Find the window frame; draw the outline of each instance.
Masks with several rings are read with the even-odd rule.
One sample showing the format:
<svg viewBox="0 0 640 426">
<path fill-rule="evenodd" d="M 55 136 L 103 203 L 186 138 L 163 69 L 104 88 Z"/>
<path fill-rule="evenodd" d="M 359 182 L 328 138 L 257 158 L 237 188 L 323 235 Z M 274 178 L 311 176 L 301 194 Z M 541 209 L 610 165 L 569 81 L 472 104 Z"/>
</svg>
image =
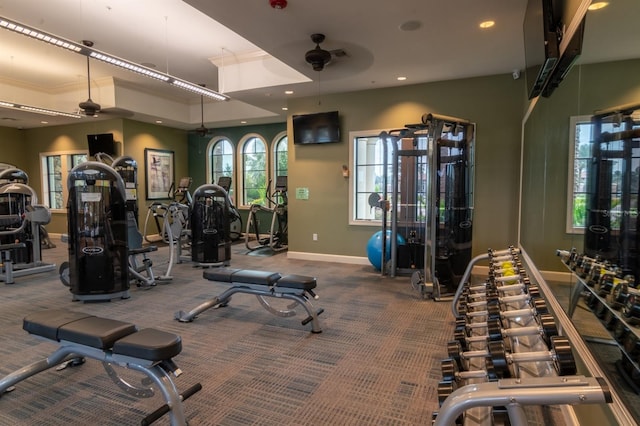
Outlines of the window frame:
<svg viewBox="0 0 640 426">
<path fill-rule="evenodd" d="M 89 155 L 88 150 L 70 150 L 64 151 L 43 152 L 39 153 L 39 157 L 41 180 L 41 196 L 39 203 L 47 206 L 52 213 L 65 213 L 67 209 L 69 190 L 67 184 L 69 173 L 73 168 L 72 156 L 85 155 L 89 160 Z M 50 205 L 50 192 L 48 166 L 48 158 L 57 156 L 61 157 L 61 170 L 60 170 L 62 189 L 62 208 L 52 208 Z"/>
<path fill-rule="evenodd" d="M 276 135 L 273 139 L 272 144 L 272 162 L 271 166 L 272 170 L 271 176 L 274 183 L 278 174 L 278 146 L 286 139 L 285 145 L 287 148 L 287 165 L 286 174 L 288 177 L 288 158 L 289 150 L 288 135 L 286 131 L 282 131 Z"/>
<path fill-rule="evenodd" d="M 361 137 L 379 138 L 379 135 L 385 130 L 377 129 L 370 130 L 349 131 L 349 164 L 352 171 L 349 176 L 349 205 L 348 210 L 349 218 L 348 225 L 365 226 L 375 226 L 379 227 L 382 223 L 382 219 L 356 219 L 356 208 L 357 184 L 358 180 L 357 179 L 358 167 L 356 155 L 356 140 Z"/>
<path fill-rule="evenodd" d="M 212 161 L 213 151 L 217 144 L 225 141 L 229 143 L 232 150 L 231 154 L 232 156 L 231 163 L 233 168 L 231 173 L 232 185 L 229 195 L 231 200 L 235 203 L 237 190 L 237 181 L 236 177 L 237 173 L 237 162 L 236 147 L 230 138 L 223 136 L 215 136 L 207 143 L 206 175 L 208 180 L 212 180 L 210 182 L 217 185 L 217 181 L 213 181 L 214 179 L 213 173 L 214 173 Z"/>
<path fill-rule="evenodd" d="M 245 204 L 244 193 L 245 172 L 244 169 L 244 153 L 245 145 L 251 140 L 255 138 L 260 140 L 264 144 L 265 150 L 265 182 L 268 182 L 269 175 L 269 154 L 270 152 L 269 145 L 263 136 L 257 133 L 248 133 L 241 138 L 236 148 L 237 152 L 236 160 L 237 170 L 236 174 L 238 182 L 236 188 L 238 208 L 247 209 L 251 208 L 251 204 Z"/>
</svg>

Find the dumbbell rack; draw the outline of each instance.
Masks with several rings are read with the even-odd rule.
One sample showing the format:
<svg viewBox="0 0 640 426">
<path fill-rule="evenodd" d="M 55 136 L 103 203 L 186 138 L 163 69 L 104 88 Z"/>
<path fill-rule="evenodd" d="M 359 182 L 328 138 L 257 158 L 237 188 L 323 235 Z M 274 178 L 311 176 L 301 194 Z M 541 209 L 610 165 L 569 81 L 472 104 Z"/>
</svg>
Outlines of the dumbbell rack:
<svg viewBox="0 0 640 426">
<path fill-rule="evenodd" d="M 466 270 L 470 273 L 472 264 L 482 259 L 489 259 L 489 276 L 482 285 L 469 285 L 467 273 L 454 298 L 452 310 L 456 318 L 456 340 L 448 345 L 449 356 L 455 361 L 443 360 L 443 380 L 439 385 L 440 414 L 434 414 L 435 425 L 456 423 L 466 426 L 480 426 L 502 424 L 527 424 L 527 415 L 524 406 L 610 402 L 606 384 L 599 379 L 575 376 L 576 369 L 569 340 L 560 336 L 544 335 L 557 333 L 556 327 L 549 327 L 547 314 L 546 305 L 537 288 L 531 284 L 519 258 L 519 250 L 512 247 L 499 251 L 489 250 L 488 254 L 475 258 Z M 496 331 L 495 318 L 499 318 L 503 328 Z M 580 400 L 579 395 L 591 395 L 588 401 Z M 505 348 L 510 348 L 510 354 L 506 353 Z M 527 411 L 536 410 L 532 406 Z"/>
<path fill-rule="evenodd" d="M 573 249 L 569 251 L 557 249 L 556 254 L 560 257 L 564 265 L 570 270 L 577 279 L 578 285 L 573 286 L 568 311 L 569 316 L 572 316 L 580 299 L 584 297 L 586 304 L 609 332 L 614 340 L 606 342 L 619 346 L 621 356 L 616 365 L 619 374 L 636 393 L 640 395 L 640 330 L 637 326 L 640 322 L 640 317 L 637 316 L 640 309 L 640 290 L 630 287 L 629 278 L 616 276 L 616 266 L 605 262 L 579 254 Z"/>
</svg>

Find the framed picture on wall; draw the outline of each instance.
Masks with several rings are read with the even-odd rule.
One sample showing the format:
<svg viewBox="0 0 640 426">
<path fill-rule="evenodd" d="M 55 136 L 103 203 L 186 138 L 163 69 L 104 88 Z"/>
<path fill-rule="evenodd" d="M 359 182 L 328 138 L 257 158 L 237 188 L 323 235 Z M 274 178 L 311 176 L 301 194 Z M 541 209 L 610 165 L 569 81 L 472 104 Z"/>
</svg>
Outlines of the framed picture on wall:
<svg viewBox="0 0 640 426">
<path fill-rule="evenodd" d="M 170 198 L 169 193 L 174 177 L 174 151 L 145 148 L 145 164 L 146 186 L 146 199 L 150 200 L 157 199 L 166 199 Z"/>
</svg>

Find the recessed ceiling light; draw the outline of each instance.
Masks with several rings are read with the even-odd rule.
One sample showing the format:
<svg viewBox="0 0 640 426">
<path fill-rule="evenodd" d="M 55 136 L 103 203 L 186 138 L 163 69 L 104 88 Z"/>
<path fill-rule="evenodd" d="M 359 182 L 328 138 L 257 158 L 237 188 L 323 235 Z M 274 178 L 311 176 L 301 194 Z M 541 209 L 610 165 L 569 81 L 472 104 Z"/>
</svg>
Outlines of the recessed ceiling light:
<svg viewBox="0 0 640 426">
<path fill-rule="evenodd" d="M 162 120 L 156 120 L 155 123 L 160 124 L 164 123 L 163 122 Z"/>
<path fill-rule="evenodd" d="M 485 29 L 493 27 L 495 25 L 495 21 L 489 20 L 488 20 L 480 23 L 479 26 L 480 28 Z"/>
<path fill-rule="evenodd" d="M 592 11 L 601 9 L 609 5 L 609 2 L 604 2 L 595 2 L 591 4 L 588 8 L 588 10 Z"/>
<path fill-rule="evenodd" d="M 288 108 L 286 107 L 282 107 L 283 112 L 284 111 L 288 111 Z"/>
<path fill-rule="evenodd" d="M 397 78 L 398 81 L 403 81 L 407 80 L 407 77 L 403 76 L 400 76 L 398 77 Z"/>
<path fill-rule="evenodd" d="M 46 121 L 42 121 L 39 123 L 43 124 L 47 124 L 50 122 Z"/>
<path fill-rule="evenodd" d="M 248 122 L 243 120 L 239 122 L 242 124 L 246 124 Z"/>
<path fill-rule="evenodd" d="M 295 92 L 291 90 L 287 90 L 286 89 L 285 94 L 289 95 L 294 93 Z"/>
</svg>

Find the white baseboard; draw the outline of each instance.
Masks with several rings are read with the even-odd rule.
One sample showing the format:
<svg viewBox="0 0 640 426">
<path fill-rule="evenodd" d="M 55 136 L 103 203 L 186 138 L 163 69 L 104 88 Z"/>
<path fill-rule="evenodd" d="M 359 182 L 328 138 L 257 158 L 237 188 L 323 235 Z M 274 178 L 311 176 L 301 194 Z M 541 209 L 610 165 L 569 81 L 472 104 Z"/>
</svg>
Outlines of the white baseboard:
<svg viewBox="0 0 640 426">
<path fill-rule="evenodd" d="M 339 263 L 363 265 L 371 265 L 367 257 L 352 256 L 338 255 L 315 253 L 303 252 L 287 251 L 287 258 L 291 259 L 304 260 L 318 261 Z"/>
</svg>

